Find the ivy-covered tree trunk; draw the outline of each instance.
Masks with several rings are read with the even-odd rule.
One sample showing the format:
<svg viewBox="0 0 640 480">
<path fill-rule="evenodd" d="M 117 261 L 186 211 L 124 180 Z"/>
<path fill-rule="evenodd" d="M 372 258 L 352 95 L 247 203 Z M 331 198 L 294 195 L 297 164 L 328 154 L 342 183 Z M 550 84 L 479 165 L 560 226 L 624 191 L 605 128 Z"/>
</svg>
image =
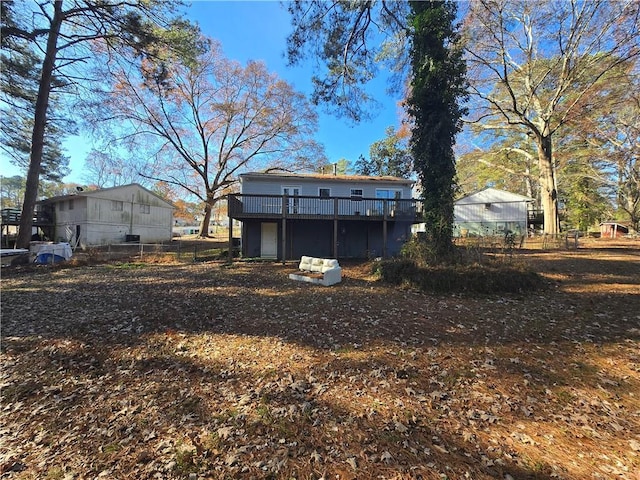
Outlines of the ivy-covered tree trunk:
<svg viewBox="0 0 640 480">
<path fill-rule="evenodd" d="M 455 176 L 455 160 L 453 150 L 456 135 L 461 129 L 461 118 L 464 112 L 459 103 L 465 96 L 465 65 L 462 59 L 462 51 L 457 44 L 458 36 L 454 29 L 456 7 L 453 2 L 444 1 L 411 2 L 411 23 L 413 34 L 411 49 L 412 69 L 411 92 L 408 100 L 409 112 L 414 121 L 411 142 L 415 170 L 421 182 L 424 205 L 424 216 L 427 238 L 436 257 L 445 259 L 452 249 L 454 197 L 456 187 Z"/>
<path fill-rule="evenodd" d="M 49 101 L 50 87 L 56 60 L 58 38 L 63 19 L 62 6 L 62 0 L 55 0 L 54 5 L 54 11 L 49 31 L 36 104 L 31 146 L 30 161 L 26 182 L 25 193 L 17 241 L 17 248 L 28 248 L 32 236 L 33 216 L 37 199 L 46 125 L 47 112 Z"/>
</svg>

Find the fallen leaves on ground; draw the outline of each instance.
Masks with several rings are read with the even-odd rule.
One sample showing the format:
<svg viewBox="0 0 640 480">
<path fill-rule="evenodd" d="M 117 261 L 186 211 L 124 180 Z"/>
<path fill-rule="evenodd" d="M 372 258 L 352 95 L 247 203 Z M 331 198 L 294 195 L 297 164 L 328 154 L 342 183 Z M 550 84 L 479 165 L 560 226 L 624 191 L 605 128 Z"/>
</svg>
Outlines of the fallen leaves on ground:
<svg viewBox="0 0 640 480">
<path fill-rule="evenodd" d="M 363 265 L 345 263 L 343 283 L 329 288 L 289 280 L 286 274 L 292 267 L 278 264 L 111 264 L 64 269 L 3 270 L 0 478 L 30 479 L 277 478 L 491 479 L 495 478 L 636 479 L 640 466 L 640 257 L 637 249 L 588 251 L 523 253 L 521 258 L 546 277 L 549 287 L 541 291 L 499 296 L 435 295 L 387 286 L 371 278 Z"/>
</svg>

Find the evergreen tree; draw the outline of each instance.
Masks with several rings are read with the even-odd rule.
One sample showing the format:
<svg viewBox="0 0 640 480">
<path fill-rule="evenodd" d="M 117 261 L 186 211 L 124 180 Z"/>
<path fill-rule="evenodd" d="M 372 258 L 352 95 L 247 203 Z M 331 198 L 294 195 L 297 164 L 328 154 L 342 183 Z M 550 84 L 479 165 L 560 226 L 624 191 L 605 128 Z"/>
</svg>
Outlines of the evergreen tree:
<svg viewBox="0 0 640 480">
<path fill-rule="evenodd" d="M 177 43 L 175 37 L 164 33 L 176 30 L 189 30 L 184 22 L 170 20 L 179 1 L 141 0 L 106 0 L 98 2 L 88 2 L 81 0 L 55 0 L 51 2 L 42 2 L 31 4 L 20 4 L 23 8 L 2 19 L 3 42 L 24 41 L 28 50 L 44 52 L 38 70 L 37 94 L 33 108 L 33 123 L 28 125 L 31 134 L 26 185 L 17 245 L 22 248 L 28 247 L 31 235 L 32 221 L 45 154 L 48 122 L 53 119 L 51 112 L 52 93 L 56 88 L 57 78 L 62 82 L 65 92 L 78 89 L 90 80 L 82 77 L 80 65 L 101 55 L 129 55 L 133 59 L 152 54 L 159 42 L 171 45 Z"/>
<path fill-rule="evenodd" d="M 33 50 L 29 40 L 18 35 L 6 35 L 5 32 L 16 32 L 19 28 L 17 21 L 22 6 L 12 1 L 3 1 L 0 6 L 3 34 L 1 38 L 2 49 L 0 56 L 2 67 L 0 74 L 0 97 L 2 101 L 0 109 L 0 148 L 9 158 L 11 162 L 25 170 L 28 169 L 36 99 L 40 74 L 39 67 L 43 59 Z M 43 179 L 51 181 L 60 181 L 68 172 L 69 157 L 63 154 L 60 145 L 66 135 L 74 130 L 73 122 L 66 119 L 59 114 L 63 109 L 59 96 L 54 93 L 51 98 L 52 107 L 58 114 L 47 119 L 42 157 L 41 172 Z M 62 86 L 58 79 L 52 78 L 52 88 L 54 92 Z"/>
<path fill-rule="evenodd" d="M 424 217 L 427 236 L 436 255 L 444 258 L 452 250 L 453 205 L 455 190 L 455 161 L 453 149 L 456 134 L 461 130 L 461 117 L 466 113 L 459 103 L 465 98 L 465 64 L 462 58 L 462 50 L 457 46 L 458 36 L 454 28 L 456 5 L 450 1 L 439 2 L 430 1 L 426 2 L 411 2 L 411 22 L 413 29 L 410 55 L 412 67 L 411 92 L 408 99 L 409 113 L 414 122 L 410 144 L 414 162 L 414 167 L 421 183 L 424 202 Z"/>
<path fill-rule="evenodd" d="M 404 178 L 410 178 L 412 171 L 412 159 L 404 140 L 392 126 L 386 129 L 386 138 L 373 143 L 370 148 L 370 159 L 368 160 L 361 155 L 356 163 L 355 168 L 356 172 L 362 175 L 377 176 L 392 176 Z"/>
<path fill-rule="evenodd" d="M 329 104 L 332 111 L 357 121 L 367 116 L 365 111 L 371 100 L 364 87 L 375 75 L 381 62 L 386 62 L 397 75 L 396 80 L 403 76 L 411 78 L 412 93 L 409 103 L 409 113 L 414 123 L 410 147 L 413 154 L 414 168 L 423 186 L 427 227 L 437 255 L 448 253 L 452 246 L 451 236 L 453 224 L 453 194 L 455 190 L 453 146 L 456 134 L 460 129 L 460 120 L 465 111 L 458 103 L 465 98 L 466 70 L 454 25 L 457 5 L 451 1 L 401 2 L 372 1 L 328 2 L 317 0 L 309 2 L 292 2 L 288 6 L 295 29 L 288 39 L 288 56 L 291 63 L 295 63 L 309 54 L 322 60 L 326 69 L 321 76 L 315 76 L 313 101 Z M 362 172 L 375 172 L 375 167 L 362 158 L 355 166 Z M 385 40 L 379 45 L 374 45 L 381 36 Z"/>
</svg>

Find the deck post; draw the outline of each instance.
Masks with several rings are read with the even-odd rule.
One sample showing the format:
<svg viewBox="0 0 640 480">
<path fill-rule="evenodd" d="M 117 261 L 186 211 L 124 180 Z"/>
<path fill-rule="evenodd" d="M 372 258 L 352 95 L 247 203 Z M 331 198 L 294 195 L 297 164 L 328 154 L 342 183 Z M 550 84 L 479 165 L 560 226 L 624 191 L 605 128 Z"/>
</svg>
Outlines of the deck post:
<svg viewBox="0 0 640 480">
<path fill-rule="evenodd" d="M 286 220 L 283 216 L 282 223 L 282 227 L 281 231 L 282 237 L 282 264 L 284 265 L 286 261 Z"/>
<path fill-rule="evenodd" d="M 282 219 L 281 234 L 282 238 L 281 242 L 282 258 L 282 263 L 284 266 L 286 259 L 286 216 L 288 208 L 288 203 L 289 199 L 287 194 L 283 195 L 282 208 Z"/>
<path fill-rule="evenodd" d="M 228 222 L 229 226 L 228 231 L 228 263 L 231 264 L 233 260 L 233 240 L 232 242 L 233 234 L 233 219 L 231 216 L 230 211 L 228 214 Z"/>
<path fill-rule="evenodd" d="M 333 255 L 335 259 L 338 259 L 338 199 L 334 197 L 334 209 L 333 232 Z"/>
<path fill-rule="evenodd" d="M 387 217 L 388 211 L 387 199 L 383 200 L 383 250 L 382 254 L 383 258 L 387 258 Z"/>
</svg>

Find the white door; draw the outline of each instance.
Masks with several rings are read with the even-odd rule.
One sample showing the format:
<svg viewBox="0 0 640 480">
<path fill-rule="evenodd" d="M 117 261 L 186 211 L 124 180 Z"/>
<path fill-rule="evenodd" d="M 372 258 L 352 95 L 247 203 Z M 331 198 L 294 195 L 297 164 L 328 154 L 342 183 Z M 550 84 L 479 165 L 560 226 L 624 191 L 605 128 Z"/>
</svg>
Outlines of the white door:
<svg viewBox="0 0 640 480">
<path fill-rule="evenodd" d="M 261 258 L 277 258 L 277 223 L 261 223 Z"/>
<path fill-rule="evenodd" d="M 298 210 L 299 200 L 298 196 L 300 195 L 300 187 L 294 186 L 283 186 L 282 189 L 283 195 L 288 195 L 286 207 L 289 214 L 294 214 L 299 213 Z"/>
</svg>

